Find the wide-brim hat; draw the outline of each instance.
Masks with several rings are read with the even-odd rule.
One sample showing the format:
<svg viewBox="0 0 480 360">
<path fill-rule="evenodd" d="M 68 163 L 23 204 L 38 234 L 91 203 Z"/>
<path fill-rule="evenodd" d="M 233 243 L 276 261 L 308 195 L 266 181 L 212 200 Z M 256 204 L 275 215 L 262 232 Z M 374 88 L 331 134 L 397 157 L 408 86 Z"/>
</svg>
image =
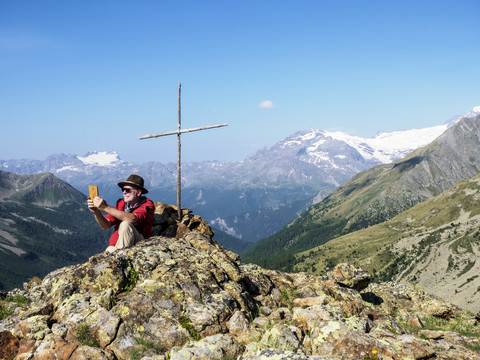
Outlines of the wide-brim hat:
<svg viewBox="0 0 480 360">
<path fill-rule="evenodd" d="M 119 182 L 118 185 L 121 189 L 122 188 L 126 185 L 132 185 L 142 190 L 142 194 L 144 194 L 148 193 L 148 190 L 144 188 L 144 180 L 141 176 L 133 174 L 131 174 L 126 181 L 123 182 Z"/>
</svg>

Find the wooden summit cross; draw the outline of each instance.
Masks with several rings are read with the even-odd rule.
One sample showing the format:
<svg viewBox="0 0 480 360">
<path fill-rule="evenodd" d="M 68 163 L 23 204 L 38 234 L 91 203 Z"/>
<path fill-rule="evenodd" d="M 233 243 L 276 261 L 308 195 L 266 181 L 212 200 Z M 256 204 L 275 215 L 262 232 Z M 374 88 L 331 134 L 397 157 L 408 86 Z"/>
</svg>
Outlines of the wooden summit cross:
<svg viewBox="0 0 480 360">
<path fill-rule="evenodd" d="M 202 127 L 181 130 L 181 82 L 178 85 L 178 127 L 177 131 L 166 132 L 162 133 L 158 133 L 147 135 L 142 136 L 139 138 L 140 140 L 159 137 L 164 136 L 177 134 L 178 151 L 177 162 L 177 201 L 178 221 L 180 221 L 182 217 L 181 202 L 181 141 L 180 137 L 181 133 L 185 133 L 190 132 L 228 126 L 228 124 L 221 124 Z"/>
</svg>

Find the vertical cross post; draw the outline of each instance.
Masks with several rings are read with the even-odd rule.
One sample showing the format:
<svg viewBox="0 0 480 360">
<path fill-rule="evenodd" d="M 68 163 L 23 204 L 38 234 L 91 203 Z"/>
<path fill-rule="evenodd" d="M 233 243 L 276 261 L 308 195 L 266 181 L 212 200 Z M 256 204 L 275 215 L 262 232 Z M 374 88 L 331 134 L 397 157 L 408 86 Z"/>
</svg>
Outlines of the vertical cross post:
<svg viewBox="0 0 480 360">
<path fill-rule="evenodd" d="M 178 126 L 177 131 L 166 132 L 162 133 L 157 133 L 148 135 L 140 136 L 139 138 L 140 140 L 159 137 L 164 136 L 177 134 L 177 146 L 178 150 L 177 155 L 177 201 L 178 221 L 181 221 L 182 217 L 181 200 L 181 134 L 184 133 L 215 128 L 221 127 L 228 126 L 228 124 L 221 124 L 188 129 L 182 130 L 181 127 L 181 82 L 178 85 Z"/>
<path fill-rule="evenodd" d="M 179 81 L 178 86 L 178 126 L 177 139 L 178 147 L 177 145 L 178 150 L 177 155 L 177 203 L 178 219 L 180 222 L 182 218 L 181 201 L 181 84 Z"/>
</svg>

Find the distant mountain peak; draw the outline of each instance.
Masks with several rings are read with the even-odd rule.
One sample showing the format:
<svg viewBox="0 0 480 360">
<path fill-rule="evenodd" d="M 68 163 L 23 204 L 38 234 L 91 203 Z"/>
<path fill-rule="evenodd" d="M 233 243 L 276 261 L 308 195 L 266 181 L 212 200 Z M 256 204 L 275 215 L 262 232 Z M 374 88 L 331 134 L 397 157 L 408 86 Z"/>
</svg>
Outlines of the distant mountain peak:
<svg viewBox="0 0 480 360">
<path fill-rule="evenodd" d="M 475 106 L 471 111 L 464 115 L 462 116 L 465 117 L 476 117 L 480 112 L 480 106 Z"/>
<path fill-rule="evenodd" d="M 413 150 L 428 144 L 439 136 L 450 126 L 455 122 L 421 129 L 413 129 L 388 132 L 383 131 L 370 138 L 364 138 L 339 131 L 325 131 L 311 128 L 311 129 L 300 131 L 286 138 L 282 145 L 287 148 L 300 144 L 308 144 L 303 153 L 306 155 L 318 158 L 318 152 L 320 147 L 327 139 L 341 141 L 353 148 L 367 161 L 373 161 L 377 163 L 389 163 L 403 157 Z"/>
<path fill-rule="evenodd" d="M 112 151 L 103 151 L 99 152 L 97 151 L 93 151 L 88 153 L 82 157 L 78 156 L 76 157 L 86 165 L 110 166 L 119 164 L 123 162 L 120 158 L 116 151 L 110 150 Z"/>
<path fill-rule="evenodd" d="M 480 106 L 474 106 L 471 111 L 461 115 L 456 115 L 451 118 L 447 123 L 449 126 L 453 125 L 461 119 L 464 118 L 473 118 L 480 114 Z"/>
</svg>

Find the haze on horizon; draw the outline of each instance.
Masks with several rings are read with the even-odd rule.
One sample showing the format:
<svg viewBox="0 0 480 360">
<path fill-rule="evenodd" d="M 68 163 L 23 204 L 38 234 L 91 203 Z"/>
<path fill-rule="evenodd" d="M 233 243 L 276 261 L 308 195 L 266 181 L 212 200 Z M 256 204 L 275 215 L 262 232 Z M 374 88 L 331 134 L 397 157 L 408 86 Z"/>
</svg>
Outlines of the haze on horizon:
<svg viewBox="0 0 480 360">
<path fill-rule="evenodd" d="M 361 137 L 373 137 L 377 132 L 424 128 L 443 124 L 453 116 L 468 112 L 480 103 L 479 25 L 477 19 L 480 3 L 472 0 L 448 1 L 346 1 L 339 3 L 310 0 L 300 2 L 288 1 L 152 1 L 66 2 L 55 0 L 45 3 L 32 1 L 18 2 L 7 0 L 0 3 L 0 115 L 4 136 L 0 159 L 43 159 L 55 153 L 85 154 L 90 151 L 114 150 L 126 161 L 144 162 L 149 161 L 174 162 L 176 158 L 176 136 L 138 141 L 140 135 L 177 129 L 177 83 L 182 82 L 182 128 L 228 123 L 228 127 L 182 135 L 182 157 L 184 161 L 221 160 L 232 161 L 241 160 L 264 146 L 270 146 L 295 132 L 311 128 L 332 131 L 341 131 Z"/>
</svg>

